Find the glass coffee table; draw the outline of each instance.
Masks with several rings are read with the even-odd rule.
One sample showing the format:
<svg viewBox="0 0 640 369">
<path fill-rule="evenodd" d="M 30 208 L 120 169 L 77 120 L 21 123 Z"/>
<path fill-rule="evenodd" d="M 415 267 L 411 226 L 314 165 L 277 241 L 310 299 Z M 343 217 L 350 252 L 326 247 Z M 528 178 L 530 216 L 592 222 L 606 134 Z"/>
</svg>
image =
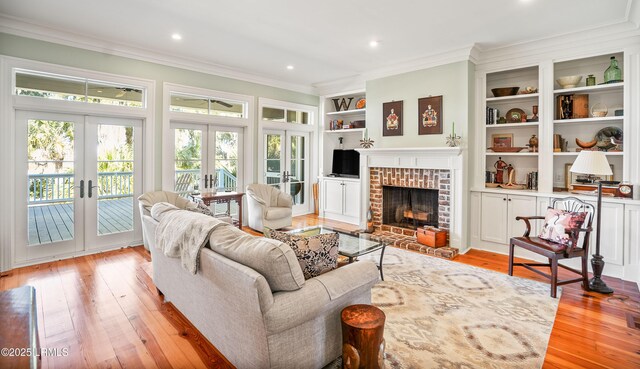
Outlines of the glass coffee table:
<svg viewBox="0 0 640 369">
<path fill-rule="evenodd" d="M 303 236 L 311 236 L 319 234 L 334 233 L 339 233 L 339 247 L 338 254 L 347 257 L 350 263 L 354 262 L 357 257 L 380 250 L 381 252 L 378 268 L 380 272 L 381 279 L 384 280 L 383 274 L 382 263 L 385 249 L 388 244 L 374 237 L 370 234 L 364 233 L 356 234 L 341 230 L 324 226 L 311 226 L 303 228 L 297 229 L 286 232 L 288 233 Z"/>
</svg>

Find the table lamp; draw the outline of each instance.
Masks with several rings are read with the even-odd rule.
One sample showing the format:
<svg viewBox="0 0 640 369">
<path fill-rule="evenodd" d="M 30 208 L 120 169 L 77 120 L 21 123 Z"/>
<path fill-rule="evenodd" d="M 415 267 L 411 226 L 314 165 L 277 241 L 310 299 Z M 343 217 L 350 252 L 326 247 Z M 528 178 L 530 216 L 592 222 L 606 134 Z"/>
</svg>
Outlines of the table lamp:
<svg viewBox="0 0 640 369">
<path fill-rule="evenodd" d="M 602 193 L 602 183 L 598 180 L 596 220 L 596 249 L 591 262 L 594 277 L 589 282 L 589 289 L 596 292 L 603 293 L 612 293 L 613 291 L 601 278 L 602 273 L 605 264 L 603 258 L 600 254 L 600 239 L 601 217 Z M 611 169 L 604 152 L 598 151 L 590 151 L 582 150 L 569 170 L 572 172 L 591 175 L 602 176 L 612 175 Z"/>
</svg>

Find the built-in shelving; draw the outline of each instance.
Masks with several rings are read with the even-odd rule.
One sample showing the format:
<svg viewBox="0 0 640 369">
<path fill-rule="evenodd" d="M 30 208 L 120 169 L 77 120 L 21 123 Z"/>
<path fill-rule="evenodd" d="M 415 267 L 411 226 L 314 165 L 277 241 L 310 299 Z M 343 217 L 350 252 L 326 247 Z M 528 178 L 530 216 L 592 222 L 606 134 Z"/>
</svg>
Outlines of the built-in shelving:
<svg viewBox="0 0 640 369">
<path fill-rule="evenodd" d="M 506 102 L 510 102 L 516 100 L 531 99 L 535 99 L 537 100 L 539 96 L 539 93 L 532 93 L 530 94 L 522 94 L 509 96 L 497 97 L 489 97 L 485 100 L 488 102 L 493 102 L 491 103 L 499 102 L 497 103 Z"/>
<path fill-rule="evenodd" d="M 552 122 L 555 124 L 568 124 L 585 123 L 589 123 L 604 124 L 612 122 L 622 122 L 625 118 L 622 116 L 607 116 L 603 117 L 596 117 L 576 119 L 557 119 Z"/>
<path fill-rule="evenodd" d="M 578 152 L 572 151 L 570 152 L 554 152 L 553 155 L 556 156 L 576 156 L 580 153 Z M 623 152 L 605 152 L 605 155 L 608 156 L 622 156 L 624 155 Z"/>
<path fill-rule="evenodd" d="M 566 187 L 566 169 L 580 153 L 576 151 L 575 140 L 589 141 L 594 140 L 601 130 L 610 126 L 619 129 L 624 129 L 629 113 L 625 112 L 619 116 L 615 116 L 616 110 L 625 110 L 625 82 L 609 83 L 603 83 L 603 74 L 610 64 L 610 57 L 614 55 L 625 77 L 624 54 L 620 52 L 554 63 L 554 73 L 553 80 L 555 81 L 553 93 L 553 134 L 558 134 L 568 141 L 568 152 L 553 152 L 553 165 L 549 167 L 552 172 L 554 189 Z M 559 119 L 558 95 L 586 95 L 588 117 L 572 119 Z M 628 144 L 622 146 L 625 151 L 605 152 L 608 161 L 613 168 L 614 180 L 621 181 L 625 180 L 625 163 L 628 159 L 625 154 L 628 148 Z M 582 76 L 582 79 L 576 87 L 570 88 L 563 88 L 556 83 L 558 78 L 573 75 Z M 596 104 L 607 107 L 608 112 L 605 117 L 592 117 L 592 109 Z M 596 79 L 596 85 L 586 86 L 587 75 L 593 75 Z M 622 131 L 624 137 L 626 132 Z"/>
<path fill-rule="evenodd" d="M 363 134 L 361 133 L 365 132 L 366 128 L 351 128 L 349 129 L 329 130 L 325 130 L 324 133 L 329 134 L 337 134 L 354 133 Z"/>
<path fill-rule="evenodd" d="M 534 66 L 517 69 L 494 72 L 486 74 L 486 89 L 484 101 L 485 113 L 485 123 L 489 120 L 495 123 L 484 125 L 484 163 L 485 171 L 495 171 L 494 165 L 499 158 L 516 169 L 515 176 L 515 183 L 526 184 L 528 173 L 539 171 L 539 153 L 527 151 L 523 152 L 495 152 L 485 149 L 493 146 L 493 138 L 500 136 L 511 137 L 509 145 L 513 147 L 526 147 L 533 135 L 540 137 L 541 123 L 544 119 L 544 111 L 538 108 L 537 115 L 538 120 L 531 122 L 497 123 L 498 119 L 502 117 L 507 118 L 507 113 L 513 109 L 521 109 L 530 120 L 533 116 L 534 106 L 540 107 L 540 102 L 543 90 L 533 93 L 499 97 L 493 96 L 492 89 L 518 86 L 522 91 L 529 87 L 536 89 L 541 85 L 541 81 L 538 66 Z M 498 111 L 497 117 L 490 114 L 491 108 Z M 514 193 L 525 190 L 508 190 Z M 538 143 L 542 144 L 540 138 Z"/>
<path fill-rule="evenodd" d="M 524 123 L 514 123 L 494 124 L 486 125 L 487 130 L 488 129 L 499 128 L 520 128 L 537 127 L 539 124 L 539 122 L 528 122 Z"/>
<path fill-rule="evenodd" d="M 558 89 L 554 90 L 554 94 L 560 95 L 561 94 L 587 93 L 603 92 L 615 90 L 619 90 L 622 91 L 624 87 L 624 82 L 615 83 L 605 84 L 590 86 L 580 86 L 572 88 L 562 89 Z"/>
<path fill-rule="evenodd" d="M 537 152 L 520 152 L 516 153 L 502 152 L 485 152 L 486 156 L 506 156 L 504 157 L 511 156 L 529 156 L 536 157 L 540 154 Z"/>
<path fill-rule="evenodd" d="M 363 115 L 366 113 L 366 109 L 353 109 L 349 110 L 331 112 L 327 112 L 326 115 L 330 116 L 341 115 L 359 115 L 357 114 Z"/>
</svg>

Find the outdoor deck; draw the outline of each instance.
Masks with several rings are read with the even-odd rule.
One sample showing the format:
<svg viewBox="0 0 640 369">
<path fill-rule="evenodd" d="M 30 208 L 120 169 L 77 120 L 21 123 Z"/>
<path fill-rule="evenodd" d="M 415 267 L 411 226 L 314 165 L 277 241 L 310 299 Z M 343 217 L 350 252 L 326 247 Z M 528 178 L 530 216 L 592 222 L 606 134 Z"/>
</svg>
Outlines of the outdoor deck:
<svg viewBox="0 0 640 369">
<path fill-rule="evenodd" d="M 72 239 L 74 230 L 73 209 L 72 203 L 63 203 L 40 205 L 33 205 L 29 206 L 29 219 L 28 223 L 29 237 L 29 245 L 35 245 Z M 100 235 L 114 233 L 131 230 L 133 229 L 133 218 L 132 197 L 112 199 L 102 199 L 98 201 L 99 213 L 99 224 L 98 231 Z"/>
</svg>

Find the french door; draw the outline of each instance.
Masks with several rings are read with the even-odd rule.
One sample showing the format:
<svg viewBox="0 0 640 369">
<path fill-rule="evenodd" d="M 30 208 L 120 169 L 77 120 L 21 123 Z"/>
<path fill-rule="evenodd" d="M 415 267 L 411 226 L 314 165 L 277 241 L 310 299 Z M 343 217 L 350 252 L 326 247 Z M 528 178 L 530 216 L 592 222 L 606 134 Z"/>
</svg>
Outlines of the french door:
<svg viewBox="0 0 640 369">
<path fill-rule="evenodd" d="M 278 188 L 292 196 L 294 205 L 292 210 L 294 215 L 308 214 L 310 208 L 309 201 L 309 132 L 274 130 L 265 130 L 263 144 L 262 182 Z"/>
<path fill-rule="evenodd" d="M 178 123 L 172 123 L 174 160 L 174 190 L 183 195 L 196 191 L 203 191 L 207 188 L 215 188 L 220 192 L 242 191 L 243 180 L 242 176 L 243 170 L 242 166 L 243 140 L 243 128 L 217 126 L 200 124 Z"/>
<path fill-rule="evenodd" d="M 122 119 L 52 113 L 17 111 L 16 116 L 16 226 L 17 230 L 16 249 L 16 263 L 35 259 L 66 255 L 113 246 L 128 245 L 141 238 L 141 226 L 137 211 L 137 197 L 142 193 L 142 122 L 137 119 Z"/>
</svg>

